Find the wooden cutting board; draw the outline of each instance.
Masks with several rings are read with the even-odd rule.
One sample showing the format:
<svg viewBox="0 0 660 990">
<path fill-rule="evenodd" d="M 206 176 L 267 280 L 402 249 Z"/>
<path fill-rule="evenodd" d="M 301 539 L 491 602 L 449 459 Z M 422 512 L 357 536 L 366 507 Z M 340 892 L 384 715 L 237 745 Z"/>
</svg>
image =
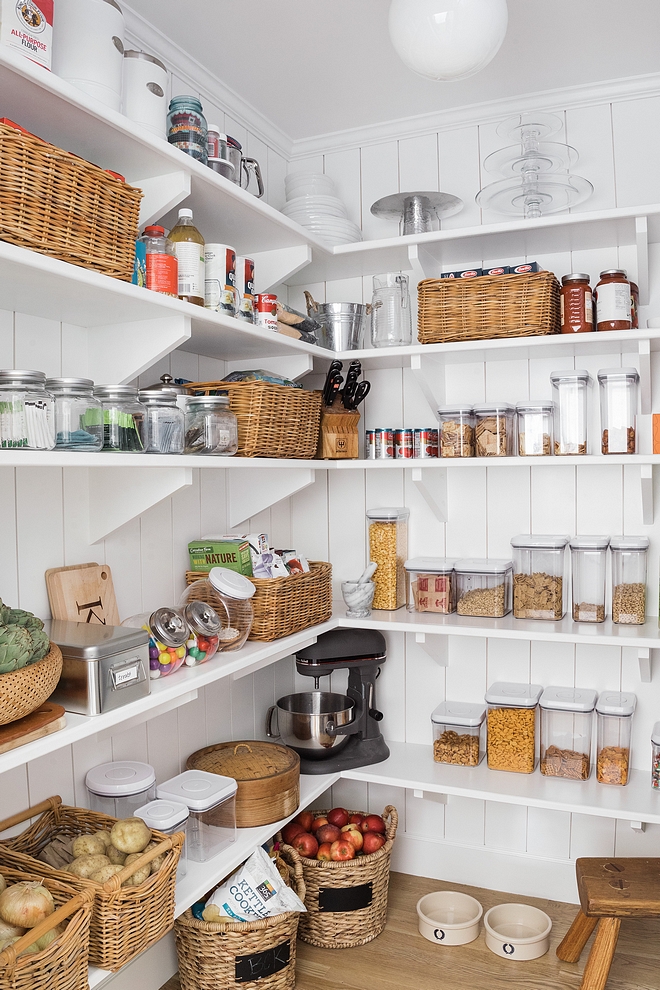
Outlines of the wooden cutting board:
<svg viewBox="0 0 660 990">
<path fill-rule="evenodd" d="M 45 575 L 52 618 L 79 622 L 114 625 L 120 624 L 111 571 L 108 566 L 95 563 L 89 563 L 67 567 L 48 569 Z"/>
<path fill-rule="evenodd" d="M 4 753 L 64 728 L 66 724 L 65 709 L 61 706 L 50 702 L 46 702 L 32 713 L 14 722 L 0 727 L 0 754 Z"/>
</svg>

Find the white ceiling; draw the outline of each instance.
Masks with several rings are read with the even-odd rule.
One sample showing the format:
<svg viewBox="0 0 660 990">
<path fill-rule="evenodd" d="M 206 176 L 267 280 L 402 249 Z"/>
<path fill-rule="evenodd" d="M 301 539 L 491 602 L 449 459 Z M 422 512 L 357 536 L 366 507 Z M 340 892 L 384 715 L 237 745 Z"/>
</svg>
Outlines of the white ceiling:
<svg viewBox="0 0 660 990">
<path fill-rule="evenodd" d="M 293 139 L 297 139 L 373 123 L 551 89 L 660 71 L 660 1 L 652 0 L 509 0 L 509 27 L 506 40 L 492 63 L 483 72 L 462 82 L 438 83 L 416 76 L 403 65 L 392 48 L 387 31 L 388 0 L 184 0 L 128 0 L 133 9 L 170 38 Z"/>
</svg>

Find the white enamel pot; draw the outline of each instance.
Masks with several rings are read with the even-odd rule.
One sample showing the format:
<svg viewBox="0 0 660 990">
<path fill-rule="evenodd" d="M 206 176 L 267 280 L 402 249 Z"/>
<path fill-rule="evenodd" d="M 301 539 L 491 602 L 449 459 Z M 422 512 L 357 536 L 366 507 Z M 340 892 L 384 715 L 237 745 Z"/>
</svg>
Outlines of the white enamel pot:
<svg viewBox="0 0 660 990">
<path fill-rule="evenodd" d="M 496 906 L 488 910 L 484 917 L 484 923 L 487 947 L 497 955 L 515 961 L 526 961 L 538 958 L 548 952 L 552 922 L 548 915 L 537 908 L 526 904 L 510 903 Z"/>
<path fill-rule="evenodd" d="M 473 897 L 459 892 L 447 890 L 430 893 L 421 898 L 416 905 L 420 935 L 438 945 L 461 945 L 474 941 L 479 935 L 479 923 L 483 913 L 482 905 Z"/>
</svg>

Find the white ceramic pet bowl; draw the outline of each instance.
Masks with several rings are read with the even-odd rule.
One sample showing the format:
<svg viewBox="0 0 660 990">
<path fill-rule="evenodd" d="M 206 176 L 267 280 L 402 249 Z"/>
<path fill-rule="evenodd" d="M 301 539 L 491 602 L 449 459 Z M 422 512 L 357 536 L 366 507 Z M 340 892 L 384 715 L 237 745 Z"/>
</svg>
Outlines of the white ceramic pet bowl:
<svg viewBox="0 0 660 990">
<path fill-rule="evenodd" d="M 548 915 L 533 906 L 515 903 L 497 905 L 488 910 L 483 918 L 486 936 L 486 943 L 489 949 L 499 956 L 516 961 L 525 961 L 541 957 L 548 952 L 552 922 Z"/>
<path fill-rule="evenodd" d="M 482 905 L 474 898 L 463 893 L 448 890 L 430 893 L 421 898 L 416 905 L 420 935 L 437 945 L 462 945 L 473 941 L 479 936 L 479 923 L 483 913 Z"/>
</svg>

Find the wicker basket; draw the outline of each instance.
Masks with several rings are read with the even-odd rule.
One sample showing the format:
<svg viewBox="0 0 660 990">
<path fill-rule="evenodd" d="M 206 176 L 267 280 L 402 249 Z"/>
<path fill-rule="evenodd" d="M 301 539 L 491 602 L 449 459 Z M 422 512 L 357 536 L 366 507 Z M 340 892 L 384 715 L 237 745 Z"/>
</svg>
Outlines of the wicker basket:
<svg viewBox="0 0 660 990">
<path fill-rule="evenodd" d="M 306 890 L 305 901 L 307 912 L 300 917 L 299 936 L 305 942 L 322 948 L 350 948 L 370 942 L 382 932 L 386 923 L 391 852 L 398 824 L 398 815 L 394 806 L 386 806 L 382 816 L 386 824 L 386 844 L 375 853 L 344 862 L 322 861 L 301 857 Z M 316 811 L 315 816 L 325 815 L 324 811 Z"/>
<path fill-rule="evenodd" d="M 92 898 L 89 892 L 76 893 L 69 887 L 50 878 L 44 878 L 41 872 L 37 874 L 2 866 L 1 872 L 8 885 L 25 881 L 41 881 L 52 894 L 56 911 L 38 926 L 28 931 L 21 940 L 7 947 L 0 955 L 0 990 L 80 990 L 87 987 L 89 936 L 92 908 Z M 27 947 L 55 926 L 66 922 L 64 932 L 45 949 L 37 953 L 17 956 Z"/>
<path fill-rule="evenodd" d="M 141 191 L 124 183 L 97 166 L 25 132 L 0 123 L 0 240 L 127 281 L 132 278 Z"/>
<path fill-rule="evenodd" d="M 560 332 L 560 286 L 552 272 L 539 272 L 537 273 L 479 277 L 472 279 L 425 279 L 418 284 L 418 339 L 423 344 L 553 334 Z"/>
<path fill-rule="evenodd" d="M 182 990 L 228 990 L 244 986 L 248 983 L 264 990 L 295 990 L 296 938 L 300 914 L 296 912 L 289 912 L 254 922 L 207 922 L 196 920 L 188 909 L 174 924 L 179 970 L 179 978 Z M 291 847 L 284 845 L 278 855 L 288 862 L 291 879 L 289 883 L 304 902 L 305 888 L 300 857 Z"/>
<path fill-rule="evenodd" d="M 184 839 L 182 832 L 167 836 L 152 829 L 152 833 L 159 845 L 103 884 L 55 869 L 35 858 L 44 847 L 57 836 L 71 837 L 113 827 L 117 819 L 85 809 L 63 806 L 59 797 L 53 797 L 0 823 L 0 833 L 39 814 L 37 821 L 16 837 L 0 841 L 0 872 L 7 865 L 58 881 L 79 892 L 85 892 L 93 896 L 92 918 L 90 934 L 89 962 L 104 969 L 115 971 L 156 942 L 173 927 L 174 915 L 176 869 Z M 121 883 L 144 865 L 162 853 L 166 854 L 160 870 L 138 886 L 122 887 Z"/>
<path fill-rule="evenodd" d="M 315 457 L 319 436 L 322 393 L 284 386 L 262 381 L 225 383 L 220 381 L 188 384 L 187 388 L 198 394 L 213 394 L 219 391 L 228 393 L 231 408 L 238 420 L 238 446 L 237 455 L 247 457 L 294 458 L 310 459 Z"/>
<path fill-rule="evenodd" d="M 39 708 L 52 694 L 60 678 L 62 667 L 62 656 L 58 646 L 52 643 L 50 651 L 42 660 L 13 672 L 0 674 L 0 726 L 19 720 Z"/>
<path fill-rule="evenodd" d="M 252 601 L 254 615 L 249 640 L 270 642 L 295 633 L 328 620 L 332 614 L 332 565 L 326 562 L 310 561 L 310 571 L 306 573 L 267 579 L 250 578 L 256 588 Z M 208 577 L 208 572 L 186 571 L 186 582 L 188 586 L 201 579 Z"/>
</svg>

